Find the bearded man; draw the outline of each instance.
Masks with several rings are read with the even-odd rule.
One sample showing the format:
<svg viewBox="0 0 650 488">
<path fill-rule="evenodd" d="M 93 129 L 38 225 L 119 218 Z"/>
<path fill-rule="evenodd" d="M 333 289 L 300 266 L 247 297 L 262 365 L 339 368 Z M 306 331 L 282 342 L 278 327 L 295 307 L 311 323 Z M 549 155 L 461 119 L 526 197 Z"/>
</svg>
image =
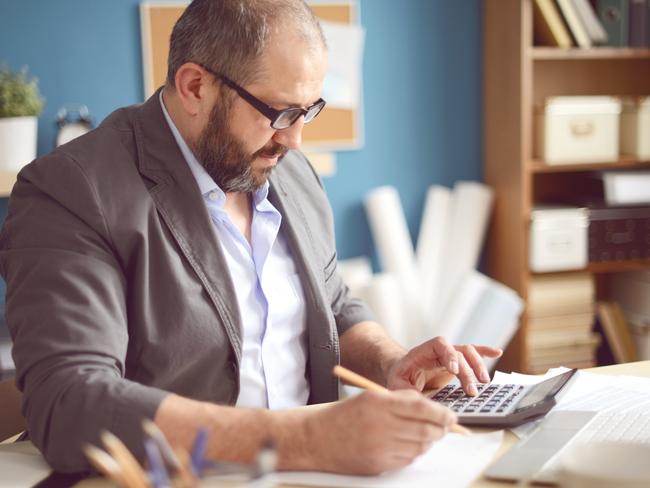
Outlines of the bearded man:
<svg viewBox="0 0 650 488">
<path fill-rule="evenodd" d="M 199 428 L 209 429 L 208 458 L 249 462 L 267 438 L 277 445 L 280 469 L 322 470 L 346 473 L 376 473 L 408 464 L 447 432 L 456 415 L 417 392 L 458 375 L 468 393 L 475 394 L 474 382 L 490 380 L 480 356 L 497 357 L 501 351 L 481 346 L 453 346 L 437 337 L 408 352 L 389 338 L 362 302 L 350 296 L 338 273 L 331 210 L 319 179 L 299 149 L 302 130 L 326 105 L 320 96 L 327 60 L 326 44 L 318 22 L 303 0 L 194 0 L 176 24 L 171 38 L 167 83 L 143 104 L 116 110 L 95 130 L 24 167 L 13 191 L 1 239 L 0 267 L 7 284 L 6 316 L 14 341 L 14 354 L 30 437 L 56 471 L 73 472 L 89 468 L 80 448 L 85 443 L 97 444 L 102 428 L 116 434 L 138 457 L 143 455 L 141 419 L 152 418 L 173 444 L 189 447 Z M 339 384 L 331 369 L 340 363 L 396 392 L 369 392 L 338 402 Z M 330 403 L 322 408 L 305 408 L 306 404 Z"/>
</svg>

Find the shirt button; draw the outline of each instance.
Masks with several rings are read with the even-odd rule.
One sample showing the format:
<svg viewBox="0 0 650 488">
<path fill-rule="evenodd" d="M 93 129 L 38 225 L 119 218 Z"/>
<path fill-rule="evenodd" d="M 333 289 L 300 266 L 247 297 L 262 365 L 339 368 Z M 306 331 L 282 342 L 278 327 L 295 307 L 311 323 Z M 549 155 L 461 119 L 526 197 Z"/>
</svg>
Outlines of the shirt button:
<svg viewBox="0 0 650 488">
<path fill-rule="evenodd" d="M 219 199 L 219 196 L 217 192 L 213 191 L 209 193 L 208 197 L 211 201 L 215 201 Z"/>
</svg>

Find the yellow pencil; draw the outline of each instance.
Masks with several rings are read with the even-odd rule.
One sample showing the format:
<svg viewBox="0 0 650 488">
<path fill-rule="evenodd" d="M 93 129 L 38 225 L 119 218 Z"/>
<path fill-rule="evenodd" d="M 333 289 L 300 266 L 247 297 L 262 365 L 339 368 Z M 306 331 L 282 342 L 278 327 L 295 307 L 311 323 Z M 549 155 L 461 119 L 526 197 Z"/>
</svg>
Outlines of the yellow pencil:
<svg viewBox="0 0 650 488">
<path fill-rule="evenodd" d="M 91 463 L 97 470 L 101 474 L 123 488 L 128 488 L 128 484 L 118 463 L 105 451 L 92 445 L 88 444 L 84 446 L 83 450 L 86 456 Z"/>
<path fill-rule="evenodd" d="M 103 431 L 100 437 L 107 450 L 120 467 L 124 478 L 129 488 L 146 488 L 149 486 L 147 477 L 137 461 L 123 443 L 114 435 L 107 431 Z"/>
<path fill-rule="evenodd" d="M 336 365 L 333 370 L 334 375 L 353 385 L 370 391 L 383 392 L 389 391 L 388 389 L 340 365 Z M 470 430 L 458 424 L 451 424 L 449 431 L 466 435 L 472 434 Z"/>
</svg>

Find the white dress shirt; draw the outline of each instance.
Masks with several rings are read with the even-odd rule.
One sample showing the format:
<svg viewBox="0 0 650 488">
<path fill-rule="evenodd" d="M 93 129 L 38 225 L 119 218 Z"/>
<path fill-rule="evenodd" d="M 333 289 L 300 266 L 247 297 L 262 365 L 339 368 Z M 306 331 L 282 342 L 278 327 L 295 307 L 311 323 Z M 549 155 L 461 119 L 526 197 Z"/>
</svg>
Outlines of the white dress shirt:
<svg viewBox="0 0 650 488">
<path fill-rule="evenodd" d="M 224 208 L 225 194 L 203 168 L 185 142 L 165 108 L 161 90 L 160 101 L 164 115 L 179 147 L 197 182 L 225 257 L 235 290 L 242 323 L 242 352 L 240 368 L 240 391 L 236 405 L 249 407 L 288 408 L 306 404 L 310 393 L 309 384 L 306 378 L 307 354 L 306 320 L 303 290 L 291 253 L 284 236 L 279 232 L 282 216 L 267 198 L 269 182 L 252 194 L 253 208 L 250 244 L 232 222 Z"/>
</svg>

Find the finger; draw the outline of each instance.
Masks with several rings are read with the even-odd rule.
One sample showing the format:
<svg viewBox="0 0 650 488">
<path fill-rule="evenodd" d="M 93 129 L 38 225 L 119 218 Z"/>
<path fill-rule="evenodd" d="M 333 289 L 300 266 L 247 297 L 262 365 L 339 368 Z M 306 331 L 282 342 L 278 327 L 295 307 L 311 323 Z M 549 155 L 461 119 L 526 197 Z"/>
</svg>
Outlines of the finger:
<svg viewBox="0 0 650 488">
<path fill-rule="evenodd" d="M 490 380 L 489 374 L 483 362 L 481 355 L 477 351 L 473 345 L 465 345 L 463 346 L 455 346 L 461 352 L 476 376 L 479 379 L 483 382 L 488 383 Z"/>
<path fill-rule="evenodd" d="M 447 427 L 434 424 L 427 422 L 422 422 L 407 420 L 402 420 L 397 427 L 396 438 L 402 441 L 411 442 L 429 445 L 433 442 L 442 438 L 448 431 Z"/>
<path fill-rule="evenodd" d="M 431 400 L 412 390 L 403 390 L 394 392 L 390 401 L 388 410 L 395 417 L 406 420 L 431 423 L 443 427 L 448 427 L 457 421 L 457 417 L 455 413 L 445 406 Z"/>
<path fill-rule="evenodd" d="M 437 364 L 444 366 L 449 371 L 455 375 L 459 373 L 459 365 L 458 354 L 454 348 L 447 340 L 442 337 L 437 337 L 422 344 L 411 350 L 408 354 L 414 365 L 422 369 L 428 369 Z"/>
<path fill-rule="evenodd" d="M 503 350 L 499 348 L 489 346 L 481 345 L 472 345 L 476 350 L 482 357 L 497 358 L 503 354 Z"/>
<path fill-rule="evenodd" d="M 468 395 L 473 396 L 478 395 L 478 391 L 476 385 L 476 378 L 464 355 L 460 354 L 459 357 L 459 372 L 458 377 L 464 390 Z"/>
</svg>

